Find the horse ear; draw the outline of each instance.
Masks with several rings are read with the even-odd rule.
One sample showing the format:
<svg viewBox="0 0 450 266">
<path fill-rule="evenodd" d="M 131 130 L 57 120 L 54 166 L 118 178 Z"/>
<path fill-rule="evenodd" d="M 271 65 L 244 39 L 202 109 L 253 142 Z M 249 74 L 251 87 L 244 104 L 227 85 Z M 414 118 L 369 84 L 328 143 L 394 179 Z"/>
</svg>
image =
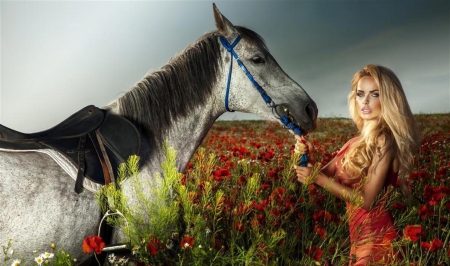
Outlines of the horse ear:
<svg viewBox="0 0 450 266">
<path fill-rule="evenodd" d="M 213 2 L 213 7 L 215 22 L 217 28 L 220 33 L 225 37 L 231 37 L 237 33 L 237 31 L 233 25 L 226 17 L 221 14 L 219 10 Z"/>
</svg>

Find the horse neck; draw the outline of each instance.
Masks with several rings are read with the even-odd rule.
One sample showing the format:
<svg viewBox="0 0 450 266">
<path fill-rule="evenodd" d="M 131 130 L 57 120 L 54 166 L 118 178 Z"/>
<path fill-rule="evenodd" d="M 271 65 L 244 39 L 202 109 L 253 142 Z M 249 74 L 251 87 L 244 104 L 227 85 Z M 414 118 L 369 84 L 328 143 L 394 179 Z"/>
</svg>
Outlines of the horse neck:
<svg viewBox="0 0 450 266">
<path fill-rule="evenodd" d="M 177 120 L 172 122 L 170 127 L 164 132 L 164 140 L 177 151 L 177 160 L 176 165 L 179 172 L 182 172 L 200 144 L 212 126 L 214 122 L 223 112 L 219 105 L 216 101 L 216 97 L 212 94 L 206 102 L 199 104 L 191 111 L 190 115 L 177 118 Z M 148 134 L 155 135 L 162 132 L 155 133 L 160 128 L 153 128 L 151 133 L 144 133 L 141 129 L 140 132 L 142 141 L 139 156 L 141 160 L 141 177 L 151 177 L 156 172 L 161 172 L 161 164 L 165 158 L 162 143 L 151 143 L 148 139 Z M 118 99 L 110 104 L 105 108 L 110 112 L 121 115 L 118 105 Z M 218 79 L 222 81 L 222 77 Z M 216 91 L 215 87 L 212 91 Z"/>
<path fill-rule="evenodd" d="M 173 147 L 177 152 L 177 167 L 178 171 L 182 172 L 208 132 L 216 119 L 218 118 L 221 112 L 215 108 L 212 102 L 209 102 L 204 105 L 200 106 L 194 110 L 191 115 L 181 118 L 174 122 L 170 128 L 166 133 L 165 138 L 169 146 Z M 164 159 L 164 155 L 160 145 L 154 152 L 154 157 L 148 158 L 144 168 L 155 169 L 160 169 L 160 164 Z"/>
<path fill-rule="evenodd" d="M 140 129 L 143 142 L 140 155 L 143 169 L 160 169 L 160 163 L 165 158 L 162 152 L 163 142 L 167 140 L 169 145 L 175 148 L 178 152 L 177 163 L 178 170 L 182 171 L 216 119 L 225 111 L 216 97 L 223 89 L 224 79 L 222 62 L 224 55 L 217 40 L 217 32 L 205 35 L 195 43 L 187 48 L 158 71 L 148 74 L 127 93 L 110 106 L 117 113 L 127 118 Z"/>
</svg>

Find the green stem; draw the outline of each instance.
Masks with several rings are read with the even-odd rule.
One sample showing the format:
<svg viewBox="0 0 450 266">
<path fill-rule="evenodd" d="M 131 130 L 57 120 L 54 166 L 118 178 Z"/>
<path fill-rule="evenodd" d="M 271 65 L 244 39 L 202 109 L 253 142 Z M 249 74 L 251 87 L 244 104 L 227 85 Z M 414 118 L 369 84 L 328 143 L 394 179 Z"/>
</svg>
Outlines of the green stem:
<svg viewBox="0 0 450 266">
<path fill-rule="evenodd" d="M 101 265 L 95 253 L 94 252 L 94 256 L 99 266 L 101 266 Z"/>
</svg>

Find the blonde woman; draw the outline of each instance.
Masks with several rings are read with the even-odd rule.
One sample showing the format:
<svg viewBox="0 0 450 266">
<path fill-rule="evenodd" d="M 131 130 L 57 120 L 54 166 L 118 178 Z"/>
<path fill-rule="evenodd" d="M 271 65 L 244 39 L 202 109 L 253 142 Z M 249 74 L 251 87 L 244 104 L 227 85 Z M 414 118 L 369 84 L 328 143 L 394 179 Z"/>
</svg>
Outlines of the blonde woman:
<svg viewBox="0 0 450 266">
<path fill-rule="evenodd" d="M 395 261 L 398 256 L 391 249 L 391 242 L 397 234 L 394 224 L 393 218 L 386 205 L 390 188 L 397 183 L 398 178 L 403 180 L 411 172 L 413 155 L 418 150 L 419 144 L 418 133 L 413 115 L 411 111 L 401 84 L 396 75 L 388 68 L 376 65 L 368 65 L 355 74 L 351 83 L 351 91 L 348 97 L 349 110 L 352 118 L 359 130 L 360 135 L 348 141 L 342 148 L 335 158 L 318 172 L 316 176 L 310 176 L 315 161 L 312 144 L 304 138 L 296 136 L 297 143 L 306 143 L 303 147 L 296 145 L 302 152 L 309 154 L 310 164 L 306 167 L 296 166 L 296 172 L 298 181 L 304 184 L 312 181 L 346 202 L 349 224 L 351 245 L 350 258 L 350 265 L 370 265 L 378 262 L 387 263 Z M 407 189 L 403 189 L 403 193 L 407 193 Z"/>
</svg>

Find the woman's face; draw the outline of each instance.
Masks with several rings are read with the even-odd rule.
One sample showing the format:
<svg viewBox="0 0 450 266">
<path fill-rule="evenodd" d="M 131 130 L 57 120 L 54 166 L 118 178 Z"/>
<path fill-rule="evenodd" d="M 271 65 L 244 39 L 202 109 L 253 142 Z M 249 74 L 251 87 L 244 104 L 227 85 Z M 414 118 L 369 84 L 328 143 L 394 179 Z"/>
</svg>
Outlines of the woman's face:
<svg viewBox="0 0 450 266">
<path fill-rule="evenodd" d="M 379 95 L 379 89 L 376 84 L 373 78 L 369 76 L 365 76 L 359 80 L 357 87 L 356 96 L 356 104 L 360 115 L 362 119 L 366 121 L 376 119 L 380 116 L 381 112 L 381 105 Z"/>
</svg>

